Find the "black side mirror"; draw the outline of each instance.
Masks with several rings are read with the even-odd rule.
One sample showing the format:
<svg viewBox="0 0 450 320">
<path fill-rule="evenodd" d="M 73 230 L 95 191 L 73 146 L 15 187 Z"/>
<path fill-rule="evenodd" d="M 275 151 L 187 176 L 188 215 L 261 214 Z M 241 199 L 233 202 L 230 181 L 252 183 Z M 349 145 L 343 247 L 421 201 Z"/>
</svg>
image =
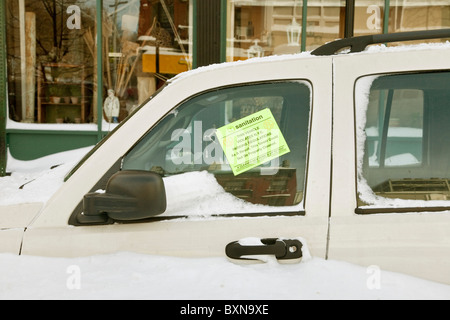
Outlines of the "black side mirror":
<svg viewBox="0 0 450 320">
<path fill-rule="evenodd" d="M 107 184 L 105 193 L 89 193 L 84 196 L 83 203 L 83 216 L 95 218 L 95 217 L 106 216 L 114 220 L 123 221 L 137 220 L 147 218 L 164 213 L 166 209 L 166 197 L 164 183 L 161 176 L 153 172 L 143 171 L 120 171 L 111 176 Z"/>
</svg>

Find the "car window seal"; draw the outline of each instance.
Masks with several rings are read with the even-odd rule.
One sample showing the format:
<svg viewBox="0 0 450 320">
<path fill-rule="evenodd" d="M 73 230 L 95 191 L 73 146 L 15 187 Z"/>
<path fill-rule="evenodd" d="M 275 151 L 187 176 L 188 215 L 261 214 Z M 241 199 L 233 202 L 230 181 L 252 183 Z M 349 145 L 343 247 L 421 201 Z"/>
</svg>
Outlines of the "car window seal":
<svg viewBox="0 0 450 320">
<path fill-rule="evenodd" d="M 357 214 L 375 214 L 398 213 L 410 213 L 433 212 L 439 212 L 450 211 L 450 205 L 448 206 L 441 206 L 419 207 L 383 207 L 379 208 L 379 207 L 375 208 L 367 207 L 368 208 L 357 207 L 354 212 Z"/>
</svg>

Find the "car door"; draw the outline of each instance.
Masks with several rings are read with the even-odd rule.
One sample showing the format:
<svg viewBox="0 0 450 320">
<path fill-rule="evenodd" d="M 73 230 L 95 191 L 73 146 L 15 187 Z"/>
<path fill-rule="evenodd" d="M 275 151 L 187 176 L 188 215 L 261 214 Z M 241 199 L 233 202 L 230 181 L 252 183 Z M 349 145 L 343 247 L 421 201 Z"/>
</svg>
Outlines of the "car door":
<svg viewBox="0 0 450 320">
<path fill-rule="evenodd" d="M 432 280 L 450 283 L 450 190 L 448 186 L 450 175 L 449 166 L 450 110 L 448 102 L 450 98 L 449 50 L 438 45 L 412 50 L 372 50 L 376 53 L 337 56 L 334 60 L 335 72 L 335 93 L 333 151 L 333 169 L 329 258 L 340 259 L 368 266 L 375 265 L 383 269 L 405 273 Z"/>
<path fill-rule="evenodd" d="M 239 251 L 243 239 L 270 239 L 262 241 L 271 248 L 279 245 L 276 239 L 302 238 L 314 255 L 324 257 L 326 252 L 329 206 L 331 131 L 331 58 L 300 56 L 279 57 L 205 68 L 177 77 L 122 124 L 89 155 L 47 204 L 40 215 L 25 232 L 22 247 L 22 254 L 70 256 L 126 251 L 182 256 L 224 256 L 227 244 Z M 164 206 L 163 213 L 143 219 L 125 218 L 111 219 L 112 212 L 103 220 L 111 202 L 103 202 L 103 209 L 98 209 L 98 203 L 108 198 L 113 174 L 120 172 L 147 176 L 149 172 L 159 175 L 163 181 L 166 205 L 159 195 L 154 200 Z M 219 129 L 226 135 L 233 130 L 238 134 L 246 133 L 233 140 L 240 146 L 230 149 L 233 154 L 226 154 L 226 136 L 217 139 Z M 99 214 L 92 217 L 86 214 L 86 202 L 91 201 Z M 263 148 L 266 156 L 273 151 L 275 156 L 248 161 L 250 155 L 256 153 L 260 155 Z M 272 120 L 255 126 L 262 117 Z M 244 164 L 239 162 L 240 153 L 244 153 Z M 243 254 L 251 254 L 244 244 Z M 113 196 L 117 201 L 120 191 Z M 278 148 L 272 149 L 270 141 Z M 133 188 L 135 181 L 127 185 Z"/>
</svg>

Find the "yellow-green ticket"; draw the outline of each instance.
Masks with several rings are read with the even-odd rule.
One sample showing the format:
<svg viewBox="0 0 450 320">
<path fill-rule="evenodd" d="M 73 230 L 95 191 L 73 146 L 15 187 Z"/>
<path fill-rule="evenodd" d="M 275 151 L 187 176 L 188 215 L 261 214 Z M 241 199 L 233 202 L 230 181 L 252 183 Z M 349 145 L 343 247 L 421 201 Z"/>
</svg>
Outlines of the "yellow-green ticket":
<svg viewBox="0 0 450 320">
<path fill-rule="evenodd" d="M 260 111 L 228 124 L 216 130 L 216 135 L 234 174 L 237 175 L 260 165 L 289 152 L 291 152 L 270 110 L 267 108 Z"/>
</svg>

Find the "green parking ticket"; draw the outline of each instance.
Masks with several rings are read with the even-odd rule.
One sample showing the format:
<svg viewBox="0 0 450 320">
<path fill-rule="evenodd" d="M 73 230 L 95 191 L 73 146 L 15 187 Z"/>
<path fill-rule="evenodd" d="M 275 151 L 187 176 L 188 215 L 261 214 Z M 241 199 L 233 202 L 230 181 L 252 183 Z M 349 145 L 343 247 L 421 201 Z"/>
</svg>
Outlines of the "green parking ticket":
<svg viewBox="0 0 450 320">
<path fill-rule="evenodd" d="M 289 152 L 291 152 L 270 110 L 267 108 L 260 111 L 240 119 L 224 126 L 216 130 L 216 135 L 235 176 L 280 156 Z"/>
</svg>

